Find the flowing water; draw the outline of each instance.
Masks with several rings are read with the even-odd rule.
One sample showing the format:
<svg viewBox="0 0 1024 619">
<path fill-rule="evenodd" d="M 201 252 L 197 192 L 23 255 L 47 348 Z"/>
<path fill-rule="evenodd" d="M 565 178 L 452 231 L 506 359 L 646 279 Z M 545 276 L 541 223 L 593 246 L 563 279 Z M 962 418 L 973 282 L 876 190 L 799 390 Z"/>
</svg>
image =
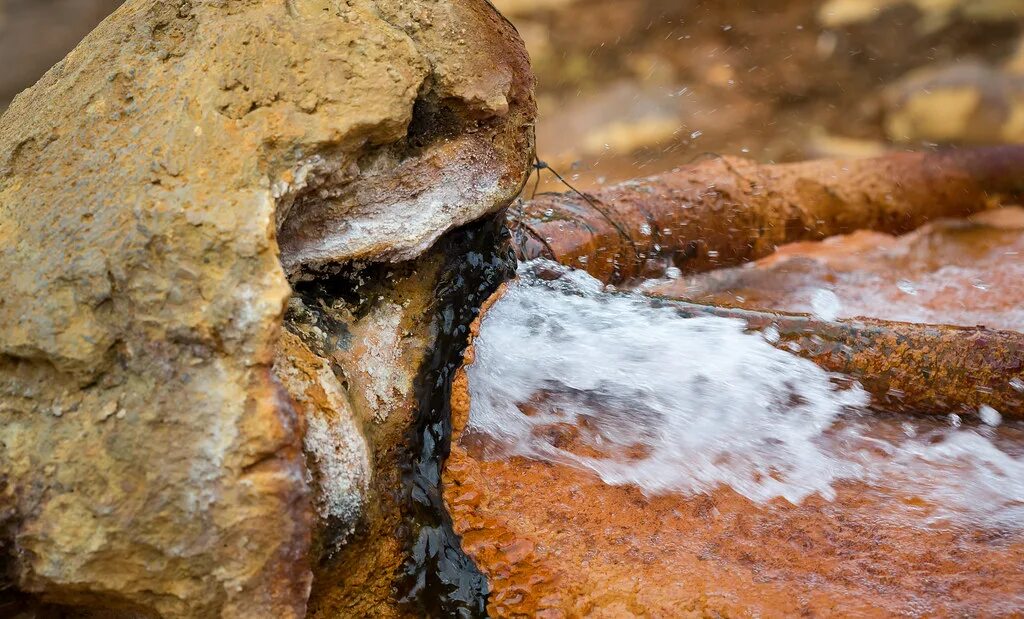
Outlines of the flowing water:
<svg viewBox="0 0 1024 619">
<path fill-rule="evenodd" d="M 772 345 L 771 335 L 747 331 L 744 322 L 722 318 L 682 318 L 669 306 L 656 307 L 641 294 L 609 292 L 587 274 L 535 263 L 520 267 L 520 278 L 488 312 L 475 345 L 475 361 L 468 369 L 471 409 L 464 440 L 476 444 L 487 459 L 521 457 L 593 471 L 608 485 L 634 485 L 650 495 L 673 493 L 695 495 L 726 487 L 756 503 L 767 504 L 780 499 L 796 506 L 813 495 L 831 501 L 840 485 L 855 483 L 891 494 L 887 515 L 913 526 L 937 526 L 947 523 L 1005 529 L 1024 525 L 1024 428 L 985 406 L 973 416 L 937 415 L 898 418 L 869 411 L 867 394 L 807 361 Z"/>
<path fill-rule="evenodd" d="M 1024 323 L 1024 264 L 1024 208 L 1007 207 L 974 215 L 970 219 L 937 221 L 900 237 L 864 230 L 818 242 L 797 243 L 782 247 L 772 255 L 756 263 L 665 281 L 648 281 L 650 292 L 702 304 L 811 313 L 824 319 L 862 316 L 918 323 L 952 324 L 964 326 L 984 325 L 994 329 L 1022 330 Z"/>
</svg>

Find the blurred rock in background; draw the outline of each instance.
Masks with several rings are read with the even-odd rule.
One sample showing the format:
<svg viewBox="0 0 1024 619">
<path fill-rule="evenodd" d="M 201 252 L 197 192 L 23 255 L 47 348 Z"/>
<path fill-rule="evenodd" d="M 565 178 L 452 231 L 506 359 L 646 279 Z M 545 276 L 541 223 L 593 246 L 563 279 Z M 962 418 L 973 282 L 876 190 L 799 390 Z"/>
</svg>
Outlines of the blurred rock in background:
<svg viewBox="0 0 1024 619">
<path fill-rule="evenodd" d="M 538 128 L 539 156 L 584 187 L 659 172 L 687 163 L 707 152 L 743 155 L 763 161 L 791 161 L 809 157 L 874 155 L 891 148 L 929 148 L 935 143 L 1018 142 L 1021 138 L 1020 84 L 1024 61 L 1020 40 L 1024 18 L 1024 0 L 790 0 L 781 2 L 669 0 L 495 0 L 495 4 L 516 23 L 528 44 L 539 80 L 540 116 Z M 934 98 L 927 93 L 938 85 L 941 92 Z M 540 190 L 559 188 L 549 180 Z"/>
<path fill-rule="evenodd" d="M 123 0 L 0 0 L 0 59 L 4 59 L 0 71 L 0 111 L 6 108 L 10 101 L 16 94 L 34 83 L 53 65 L 67 54 L 79 41 L 120 4 Z"/>
<path fill-rule="evenodd" d="M 947 65 L 929 66 L 913 71 L 886 89 L 883 98 L 886 110 L 885 129 L 889 138 L 898 142 L 930 141 L 938 143 L 1024 143 L 1024 75 L 972 60 Z"/>
</svg>

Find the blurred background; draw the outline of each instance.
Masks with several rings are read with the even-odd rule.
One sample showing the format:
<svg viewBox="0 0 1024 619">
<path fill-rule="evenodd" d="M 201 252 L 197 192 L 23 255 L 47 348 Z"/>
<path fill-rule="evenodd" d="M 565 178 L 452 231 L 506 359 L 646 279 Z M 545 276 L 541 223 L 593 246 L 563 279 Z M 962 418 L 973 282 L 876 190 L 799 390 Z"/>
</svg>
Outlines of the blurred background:
<svg viewBox="0 0 1024 619">
<path fill-rule="evenodd" d="M 858 156 L 905 148 L 933 148 L 937 145 L 1024 142 L 1024 0 L 492 0 L 518 27 L 528 45 L 536 71 L 541 114 L 537 130 L 539 156 L 583 187 L 656 173 L 694 160 L 706 153 L 745 155 L 761 161 L 785 161 L 824 156 Z M 116 0 L 0 0 L 0 109 L 63 56 L 120 2 Z M 555 188 L 548 179 L 541 190 Z"/>
<path fill-rule="evenodd" d="M 121 0 L 0 0 L 0 111 L 5 109 L 14 95 L 34 83 L 53 65 L 62 58 L 105 17 L 121 4 Z"/>
</svg>

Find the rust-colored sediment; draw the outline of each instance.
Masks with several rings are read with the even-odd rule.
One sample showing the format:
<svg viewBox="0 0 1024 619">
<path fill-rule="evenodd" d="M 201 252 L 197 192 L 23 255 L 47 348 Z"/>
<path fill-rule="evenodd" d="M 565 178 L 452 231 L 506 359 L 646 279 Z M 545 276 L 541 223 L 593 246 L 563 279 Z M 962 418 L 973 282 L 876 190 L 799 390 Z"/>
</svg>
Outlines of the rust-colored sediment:
<svg viewBox="0 0 1024 619">
<path fill-rule="evenodd" d="M 462 436 L 469 414 L 468 378 L 462 369 L 455 380 L 453 394 L 453 441 L 444 479 L 445 499 L 465 549 L 487 576 L 492 588 L 488 612 L 495 617 L 526 616 L 555 617 L 818 615 L 875 617 L 899 614 L 944 616 L 1013 615 L 1024 605 L 1024 535 L 1017 531 L 960 526 L 925 528 L 907 523 L 906 512 L 926 505 L 922 498 L 856 483 L 841 484 L 832 503 L 813 496 L 798 507 L 780 502 L 758 505 L 725 488 L 700 496 L 646 496 L 636 487 L 607 485 L 591 473 L 563 466 L 524 459 L 486 460 Z"/>
<path fill-rule="evenodd" d="M 982 214 L 970 220 L 937 222 L 900 238 L 866 231 L 826 241 L 788 246 L 750 268 L 726 269 L 671 282 L 648 291 L 652 295 L 690 300 L 700 305 L 680 305 L 681 311 L 696 315 L 717 315 L 745 319 L 752 328 L 777 327 L 780 337 L 778 345 L 810 359 L 826 369 L 856 378 L 873 396 L 875 403 L 891 411 L 945 412 L 987 404 L 1016 417 L 1024 417 L 1024 336 L 1020 331 L 916 324 L 861 318 L 831 322 L 776 311 L 807 312 L 812 309 L 814 291 L 828 290 L 837 297 L 842 314 L 869 314 L 883 318 L 923 317 L 935 322 L 970 324 L 993 321 L 997 326 L 1014 327 L 1024 323 L 1021 307 L 1024 302 L 1024 208 L 1007 208 Z"/>
<path fill-rule="evenodd" d="M 1004 197 L 1020 195 L 1024 187 L 1018 171 L 1024 167 L 1024 146 L 1006 146 L 938 153 L 902 153 L 871 159 L 844 161 L 817 161 L 780 165 L 760 165 L 745 159 L 722 157 L 666 174 L 614 186 L 590 195 L 587 200 L 573 193 L 543 195 L 525 204 L 509 218 L 521 259 L 544 257 L 585 270 L 602 281 L 616 283 L 663 272 L 666 266 L 675 266 L 687 273 L 738 264 L 765 257 L 779 245 L 868 229 L 900 234 L 942 217 L 961 217 L 987 209 Z"/>
<path fill-rule="evenodd" d="M 445 499 L 465 549 L 488 577 L 492 590 L 488 611 L 495 617 L 748 616 L 1018 616 L 1024 605 L 1024 531 L 968 521 L 925 526 L 922 517 L 941 507 L 893 479 L 887 488 L 854 481 L 838 483 L 833 501 L 814 496 L 797 506 L 779 500 L 761 506 L 723 486 L 706 494 L 648 496 L 634 486 L 609 486 L 589 471 L 521 458 L 486 458 L 479 439 L 462 436 L 469 416 L 468 376 L 463 368 L 453 384 L 453 443 L 444 476 Z M 1014 311 L 1022 288 L 1006 265 L 1019 243 L 1018 211 L 1002 209 L 968 222 L 939 222 L 903 238 L 861 231 L 844 239 L 787 248 L 751 269 L 731 269 L 683 280 L 649 291 L 684 315 L 743 319 L 751 329 L 777 331 L 776 345 L 861 382 L 877 406 L 893 412 L 946 413 L 991 405 L 1008 417 L 1024 418 L 1024 336 L 1019 331 L 907 323 L 865 318 L 830 321 L 791 312 L 810 309 L 791 298 L 800 287 L 831 290 L 839 296 L 874 284 L 880 318 L 899 316 L 893 308 L 903 280 L 918 280 L 947 265 L 956 267 L 927 309 L 929 318 L 961 323 L 985 310 L 994 317 Z M 615 208 L 601 213 L 579 199 L 548 197 L 530 204 L 517 232 L 522 257 L 550 257 L 612 283 L 644 275 L 657 242 L 677 267 L 692 271 L 764 257 L 779 243 L 869 227 L 894 233 L 907 231 L 933 218 L 965 214 L 991 206 L 988 193 L 948 170 L 927 179 L 937 160 L 921 156 L 872 161 L 835 186 L 824 171 L 817 186 L 804 181 L 817 164 L 741 170 L 735 161 L 715 161 L 682 173 L 608 190 L 596 204 Z M 731 196 L 744 194 L 738 180 L 769 173 L 789 189 L 759 191 L 747 204 Z M 897 436 L 904 418 L 927 428 L 942 425 L 937 419 L 877 416 L 870 427 L 880 437 Z M 919 172 L 897 187 L 873 166 L 898 160 Z M 826 268 L 784 279 L 779 273 L 797 257 L 824 263 Z M 701 197 L 698 178 L 711 171 L 733 177 L 725 191 L 719 183 L 708 198 Z M 572 427 L 551 427 L 560 448 L 580 452 Z M 982 279 L 996 292 L 992 298 L 962 294 Z M 657 233 L 667 219 L 688 233 L 673 240 Z M 1024 430 L 1004 427 L 1014 444 L 1024 444 Z M 651 217 L 642 208 L 652 203 L 662 210 Z M 682 298 L 729 307 L 684 302 Z"/>
<path fill-rule="evenodd" d="M 837 312 L 840 317 L 866 316 L 881 319 L 1024 330 L 1024 207 L 1010 207 L 981 213 L 966 220 L 949 220 L 932 223 L 901 237 L 865 230 L 819 242 L 802 242 L 782 247 L 772 255 L 744 268 L 724 269 L 674 280 L 652 289 L 651 294 L 688 300 L 699 304 L 794 312 L 812 312 L 815 295 L 824 290 L 832 292 L 838 302 Z"/>
<path fill-rule="evenodd" d="M 1024 394 L 1019 387 L 1024 384 L 1024 334 L 1014 331 L 1000 331 L 983 328 L 926 325 L 867 319 L 823 321 L 809 316 L 707 306 L 675 301 L 669 302 L 684 316 L 717 316 L 744 320 L 750 329 L 763 330 L 774 327 L 779 337 L 774 346 L 809 359 L 824 369 L 855 379 L 872 395 L 872 404 L 889 411 L 933 414 L 976 409 L 982 405 L 992 406 L 1011 417 L 1024 418 Z"/>
<path fill-rule="evenodd" d="M 446 498 L 464 547 L 488 577 L 492 590 L 488 609 L 492 616 L 773 616 L 1007 616 L 1024 605 L 1024 538 L 1020 534 L 979 529 L 920 529 L 885 517 L 894 504 L 912 502 L 915 498 L 871 493 L 869 488 L 853 484 L 840 487 L 834 503 L 812 497 L 799 506 L 776 504 L 761 507 L 724 488 L 704 496 L 644 496 L 636 487 L 608 486 L 589 472 L 518 458 L 505 461 L 480 461 L 455 444 L 446 477 Z"/>
</svg>

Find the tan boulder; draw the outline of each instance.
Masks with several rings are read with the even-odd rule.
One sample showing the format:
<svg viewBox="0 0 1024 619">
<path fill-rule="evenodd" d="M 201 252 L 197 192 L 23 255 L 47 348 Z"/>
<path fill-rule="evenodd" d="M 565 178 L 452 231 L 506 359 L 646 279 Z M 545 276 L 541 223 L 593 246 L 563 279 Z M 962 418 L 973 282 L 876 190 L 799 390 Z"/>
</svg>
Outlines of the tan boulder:
<svg viewBox="0 0 1024 619">
<path fill-rule="evenodd" d="M 950 65 L 923 68 L 911 72 L 884 90 L 882 99 L 885 112 L 885 127 L 889 138 L 897 142 L 915 142 L 922 141 L 969 144 L 1024 143 L 1024 76 L 975 61 L 964 61 Z"/>
<path fill-rule="evenodd" d="M 299 280 L 332 263 L 414 259 L 447 231 L 502 207 L 519 190 L 532 155 L 532 83 L 524 50 L 513 29 L 483 0 L 429 2 L 312 0 L 221 2 L 129 0 L 37 84 L 18 97 L 0 120 L 0 518 L 11 585 L 51 602 L 170 616 L 302 617 L 311 585 L 311 539 L 323 541 L 324 513 L 342 540 L 365 508 L 373 457 L 357 402 L 380 387 L 356 378 L 344 385 L 315 354 L 296 353 L 301 343 L 285 338 L 275 377 L 272 368 L 291 289 L 284 268 Z M 331 488 L 317 482 L 340 468 L 349 475 Z M 384 356 L 367 374 L 375 376 L 396 358 Z"/>
</svg>

